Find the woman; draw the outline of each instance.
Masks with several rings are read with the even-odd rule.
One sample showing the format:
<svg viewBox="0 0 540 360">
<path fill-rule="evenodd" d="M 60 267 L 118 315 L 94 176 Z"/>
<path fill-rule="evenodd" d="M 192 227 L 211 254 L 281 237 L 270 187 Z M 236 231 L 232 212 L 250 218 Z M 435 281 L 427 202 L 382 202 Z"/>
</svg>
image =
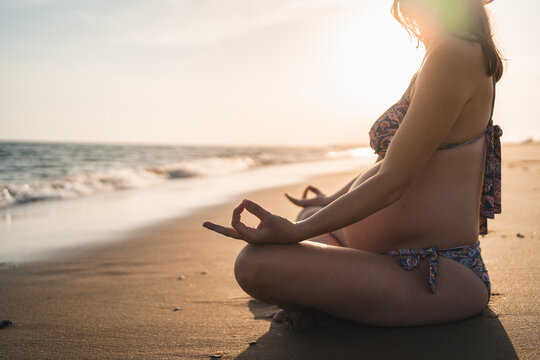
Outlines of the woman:
<svg viewBox="0 0 540 360">
<path fill-rule="evenodd" d="M 374 165 L 329 197 L 313 186 L 307 187 L 301 200 L 287 195 L 294 204 L 304 207 L 295 223 L 270 213 L 254 202 L 245 199 L 233 212 L 231 228 L 205 221 L 203 226 L 227 236 L 248 242 L 236 259 L 235 274 L 240 286 L 253 297 L 279 306 L 285 310 L 276 316 L 312 309 L 364 324 L 380 326 L 413 326 L 457 321 L 478 314 L 487 306 L 490 294 L 489 277 L 480 254 L 478 235 L 487 233 L 486 218 L 500 212 L 500 129 L 491 121 L 495 92 L 495 83 L 501 78 L 503 69 L 500 55 L 492 40 L 489 20 L 482 0 L 395 0 L 392 9 L 393 16 L 425 46 L 426 52 L 423 62 L 402 98 L 376 121 L 370 132 L 371 145 L 380 157 Z M 262 221 L 256 229 L 247 226 L 239 219 L 244 208 Z M 310 200 L 305 197 L 309 189 L 318 195 Z"/>
</svg>

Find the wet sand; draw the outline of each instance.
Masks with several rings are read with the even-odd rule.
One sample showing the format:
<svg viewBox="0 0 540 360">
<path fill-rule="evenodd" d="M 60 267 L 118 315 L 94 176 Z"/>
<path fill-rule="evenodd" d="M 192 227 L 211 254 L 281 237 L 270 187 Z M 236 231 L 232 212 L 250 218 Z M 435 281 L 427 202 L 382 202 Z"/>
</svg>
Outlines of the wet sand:
<svg viewBox="0 0 540 360">
<path fill-rule="evenodd" d="M 490 235 L 480 239 L 483 257 L 490 274 L 493 294 L 488 307 L 483 313 L 468 320 L 444 325 L 403 328 L 380 328 L 363 326 L 346 322 L 321 330 L 297 332 L 269 320 L 276 308 L 253 300 L 238 287 L 233 274 L 234 259 L 244 242 L 223 237 L 200 227 L 205 219 L 228 225 L 235 203 L 214 206 L 184 217 L 165 221 L 132 232 L 122 241 L 113 244 L 81 248 L 64 255 L 61 260 L 44 261 L 13 267 L 4 265 L 0 270 L 0 320 L 8 319 L 14 323 L 0 331 L 0 359 L 207 359 L 217 351 L 223 351 L 223 359 L 428 359 L 540 359 L 539 299 L 540 255 L 540 144 L 503 145 L 502 213 L 489 222 Z M 299 210 L 282 195 L 286 192 L 299 195 L 305 183 L 261 191 L 245 195 L 272 212 L 294 219 Z M 310 182 L 330 193 L 347 183 L 356 173 L 349 172 L 313 178 Z"/>
</svg>

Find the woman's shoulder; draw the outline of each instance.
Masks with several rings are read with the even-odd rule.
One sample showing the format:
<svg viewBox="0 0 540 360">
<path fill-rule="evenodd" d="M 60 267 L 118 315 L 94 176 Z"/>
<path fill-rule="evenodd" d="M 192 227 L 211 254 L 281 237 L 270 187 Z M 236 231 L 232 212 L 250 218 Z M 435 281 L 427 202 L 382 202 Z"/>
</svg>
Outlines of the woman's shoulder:
<svg viewBox="0 0 540 360">
<path fill-rule="evenodd" d="M 445 35 L 437 39 L 437 43 L 426 57 L 425 63 L 423 67 L 431 68 L 431 71 L 439 71 L 449 76 L 456 76 L 470 81 L 475 79 L 484 74 L 484 60 L 482 48 L 480 44 L 472 41 L 459 38 L 455 36 Z"/>
</svg>

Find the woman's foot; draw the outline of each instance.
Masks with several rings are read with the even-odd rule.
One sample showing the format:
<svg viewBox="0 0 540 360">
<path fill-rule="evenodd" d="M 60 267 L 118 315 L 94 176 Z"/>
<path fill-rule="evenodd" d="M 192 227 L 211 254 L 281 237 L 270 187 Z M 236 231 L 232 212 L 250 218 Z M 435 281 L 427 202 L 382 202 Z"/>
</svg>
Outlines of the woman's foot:
<svg viewBox="0 0 540 360">
<path fill-rule="evenodd" d="M 285 315 L 285 310 L 281 309 L 280 310 L 273 314 L 273 317 L 272 315 L 273 320 L 279 323 L 282 323 Z"/>
<path fill-rule="evenodd" d="M 294 311 L 280 310 L 273 315 L 273 320 L 279 323 L 285 324 L 289 329 L 293 329 L 299 331 L 312 330 L 318 328 L 326 328 L 334 326 L 342 322 L 343 320 L 327 314 L 321 311 L 312 309 L 306 309 L 301 311 Z"/>
</svg>

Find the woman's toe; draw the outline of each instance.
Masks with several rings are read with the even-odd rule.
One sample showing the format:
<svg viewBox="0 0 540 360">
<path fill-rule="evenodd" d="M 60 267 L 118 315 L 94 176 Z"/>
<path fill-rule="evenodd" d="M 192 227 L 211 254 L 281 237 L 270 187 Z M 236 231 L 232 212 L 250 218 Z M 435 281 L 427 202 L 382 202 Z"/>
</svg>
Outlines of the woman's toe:
<svg viewBox="0 0 540 360">
<path fill-rule="evenodd" d="M 279 323 L 282 323 L 284 319 L 285 311 L 281 309 L 282 310 L 277 311 L 273 316 L 273 320 Z"/>
</svg>

